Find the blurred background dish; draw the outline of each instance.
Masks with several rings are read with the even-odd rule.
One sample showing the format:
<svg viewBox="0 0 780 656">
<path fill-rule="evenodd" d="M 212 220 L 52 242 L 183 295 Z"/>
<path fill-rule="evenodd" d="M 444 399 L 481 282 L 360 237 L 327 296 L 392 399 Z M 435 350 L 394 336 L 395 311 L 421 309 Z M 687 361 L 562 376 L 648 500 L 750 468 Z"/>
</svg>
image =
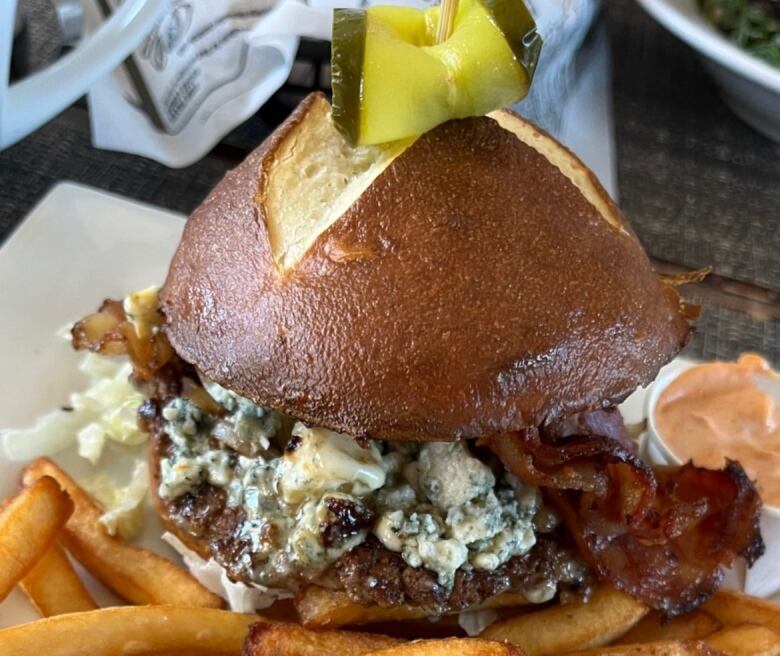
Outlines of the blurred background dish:
<svg viewBox="0 0 780 656">
<path fill-rule="evenodd" d="M 780 69 L 753 53 L 736 45 L 713 25 L 703 13 L 697 0 L 638 0 L 639 4 L 661 24 L 671 32 L 700 53 L 704 65 L 721 89 L 724 99 L 735 112 L 752 126 L 775 141 L 780 142 Z"/>
<path fill-rule="evenodd" d="M 701 10 L 705 17 L 733 42 L 740 47 L 772 65 L 780 69 L 780 0 L 700 0 Z"/>
<path fill-rule="evenodd" d="M 23 5 L 17 13 L 17 1 L 0 3 L 0 149 L 15 143 L 38 128 L 81 97 L 96 81 L 111 71 L 137 48 L 166 7 L 164 0 L 127 0 L 87 39 L 83 40 L 74 50 L 44 69 L 9 85 L 10 69 L 18 73 L 17 56 L 20 48 L 24 50 L 26 34 L 26 10 Z M 63 17 L 61 32 L 64 44 L 70 45 L 74 38 L 72 21 Z"/>
</svg>

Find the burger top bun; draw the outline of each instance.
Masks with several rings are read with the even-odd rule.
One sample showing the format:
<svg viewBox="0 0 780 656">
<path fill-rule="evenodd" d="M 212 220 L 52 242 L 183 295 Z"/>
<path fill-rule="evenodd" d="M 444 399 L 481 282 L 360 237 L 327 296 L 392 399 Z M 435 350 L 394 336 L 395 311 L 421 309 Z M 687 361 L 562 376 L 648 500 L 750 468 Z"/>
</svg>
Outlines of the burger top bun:
<svg viewBox="0 0 780 656">
<path fill-rule="evenodd" d="M 575 156 L 533 125 L 508 111 L 446 123 L 410 142 L 351 149 L 331 122 L 328 101 L 313 94 L 243 163 L 227 175 L 189 219 L 160 297 L 170 339 L 177 352 L 207 377 L 261 405 L 337 431 L 380 439 L 443 440 L 478 437 L 542 424 L 573 412 L 600 407 L 623 399 L 639 385 L 648 383 L 688 340 L 691 329 L 678 293 L 654 273 L 643 249 L 597 180 Z"/>
</svg>

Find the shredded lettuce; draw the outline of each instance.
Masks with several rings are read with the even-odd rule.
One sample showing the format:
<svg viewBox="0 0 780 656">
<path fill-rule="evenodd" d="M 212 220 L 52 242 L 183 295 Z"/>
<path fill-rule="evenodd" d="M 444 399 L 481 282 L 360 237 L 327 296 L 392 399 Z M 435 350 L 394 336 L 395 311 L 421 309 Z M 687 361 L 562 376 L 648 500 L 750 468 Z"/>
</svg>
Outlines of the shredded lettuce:
<svg viewBox="0 0 780 656">
<path fill-rule="evenodd" d="M 58 410 L 39 418 L 32 427 L 26 429 L 2 431 L 2 446 L 5 456 L 11 461 L 27 461 L 40 456 L 51 456 L 73 445 L 77 433 L 93 416 L 73 410 Z"/>
<path fill-rule="evenodd" d="M 279 599 L 285 599 L 293 596 L 289 591 L 280 589 L 268 588 L 259 584 L 247 585 L 230 579 L 225 569 L 212 559 L 203 559 L 198 554 L 191 550 L 173 534 L 167 532 L 163 534 L 162 539 L 174 548 L 181 556 L 192 575 L 205 587 L 212 592 L 220 596 L 227 601 L 230 609 L 235 612 L 249 613 L 266 608 Z"/>
<path fill-rule="evenodd" d="M 132 369 L 130 364 L 94 354 L 87 353 L 78 367 L 90 379 L 86 391 L 71 394 L 68 407 L 48 414 L 38 419 L 31 428 L 5 431 L 1 434 L 4 453 L 11 461 L 27 460 L 43 455 L 50 456 L 75 445 L 80 455 L 96 466 L 108 440 L 131 447 L 144 443 L 148 437 L 137 425 L 136 415 L 143 398 L 133 387 L 129 380 Z"/>
<path fill-rule="evenodd" d="M 79 371 L 83 373 L 92 381 L 96 381 L 107 378 L 116 378 L 124 370 L 129 368 L 129 363 L 121 359 L 108 357 L 89 352 L 86 352 L 78 366 Z"/>
<path fill-rule="evenodd" d="M 107 357 L 88 352 L 79 363 L 79 369 L 87 378 L 86 389 L 70 395 L 68 405 L 41 417 L 30 428 L 0 431 L 0 450 L 11 461 L 28 461 L 40 456 L 53 456 L 62 451 L 75 448 L 79 456 L 87 460 L 94 466 L 98 464 L 108 442 L 114 442 L 128 447 L 136 447 L 147 441 L 148 435 L 139 429 L 137 422 L 138 409 L 145 399 L 131 385 L 132 366 L 125 358 Z M 130 540 L 141 532 L 145 516 L 145 502 L 149 484 L 149 468 L 145 461 L 137 460 L 129 484 L 121 486 L 105 473 L 100 473 L 83 482 L 85 489 L 102 505 L 104 512 L 99 520 L 109 533 Z M 149 314 L 151 308 L 156 308 L 156 296 L 154 288 L 141 292 L 134 305 Z M 59 338 L 70 341 L 72 325 L 67 325 L 56 331 Z"/>
<path fill-rule="evenodd" d="M 112 535 L 118 535 L 126 540 L 130 540 L 137 536 L 143 527 L 144 517 L 144 503 L 149 486 L 149 469 L 147 463 L 143 461 L 138 461 L 135 466 L 131 480 L 126 487 L 118 487 L 108 475 L 101 474 L 81 482 L 82 486 L 102 505 L 104 512 L 99 521 L 108 531 Z"/>
<path fill-rule="evenodd" d="M 91 422 L 77 432 L 78 455 L 86 459 L 93 465 L 97 465 L 106 442 L 105 433 L 97 423 Z"/>
</svg>

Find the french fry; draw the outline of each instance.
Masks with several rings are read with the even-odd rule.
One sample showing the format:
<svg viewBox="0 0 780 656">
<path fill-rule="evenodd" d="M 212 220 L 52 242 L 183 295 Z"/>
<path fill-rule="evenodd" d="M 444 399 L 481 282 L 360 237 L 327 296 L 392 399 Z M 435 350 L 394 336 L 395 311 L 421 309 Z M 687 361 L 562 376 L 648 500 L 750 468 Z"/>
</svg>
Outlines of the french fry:
<svg viewBox="0 0 780 656">
<path fill-rule="evenodd" d="M 596 648 L 583 651 L 572 652 L 566 656 L 715 656 L 714 652 L 704 642 L 696 641 L 664 640 L 664 641 Z"/>
<path fill-rule="evenodd" d="M 357 629 L 364 629 L 374 633 L 390 635 L 405 641 L 425 639 L 441 639 L 455 637 L 465 637 L 466 633 L 461 626 L 457 615 L 447 615 L 434 618 L 432 617 L 399 621 L 379 622 L 361 626 L 345 627 L 350 630 Z"/>
<path fill-rule="evenodd" d="M 214 609 L 167 606 L 124 606 L 56 616 L 9 628 L 0 630 L 0 653 L 4 656 L 114 656 L 146 656 L 150 654 L 185 654 L 189 656 L 238 656 L 248 628 L 259 617 Z"/>
<path fill-rule="evenodd" d="M 243 656 L 358 656 L 399 644 L 403 641 L 396 638 L 377 634 L 342 631 L 312 631 L 295 624 L 270 624 L 260 622 L 252 626 L 244 644 Z"/>
<path fill-rule="evenodd" d="M 627 644 L 651 642 L 665 640 L 694 640 L 703 638 L 721 629 L 723 625 L 713 616 L 705 611 L 699 610 L 676 618 L 663 623 L 659 613 L 655 612 L 648 613 L 642 620 L 620 639 L 616 644 Z"/>
<path fill-rule="evenodd" d="M 726 590 L 722 590 L 715 593 L 703 607 L 709 613 L 726 626 L 745 624 L 760 624 L 780 633 L 780 604 L 748 596 L 742 593 Z"/>
<path fill-rule="evenodd" d="M 222 600 L 205 588 L 181 567 L 150 551 L 132 546 L 109 534 L 99 522 L 101 510 L 97 503 L 63 471 L 48 459 L 42 458 L 31 463 L 24 471 L 23 478 L 25 485 L 31 485 L 42 478 L 48 476 L 56 480 L 72 499 L 75 509 L 59 538 L 64 547 L 93 575 L 119 596 L 134 604 L 165 604 L 214 608 L 222 608 Z"/>
<path fill-rule="evenodd" d="M 726 656 L 780 656 L 780 634 L 767 627 L 753 624 L 743 624 L 722 629 L 704 640 L 710 647 L 722 653 Z"/>
<path fill-rule="evenodd" d="M 370 656 L 523 656 L 523 652 L 512 645 L 504 643 L 474 638 L 450 638 L 442 640 L 422 640 L 405 643 L 374 652 L 370 652 Z"/>
<path fill-rule="evenodd" d="M 345 626 L 355 626 L 378 622 L 399 621 L 424 618 L 430 612 L 421 608 L 409 606 L 397 606 L 386 608 L 376 606 L 366 607 L 351 601 L 345 592 L 335 591 L 316 586 L 308 586 L 295 600 L 295 606 L 301 623 L 307 628 L 337 628 Z"/>
<path fill-rule="evenodd" d="M 498 622 L 488 627 L 480 636 L 486 639 L 504 641 L 517 645 L 529 656 L 553 656 L 571 651 L 606 645 L 623 635 L 639 622 L 648 612 L 647 607 L 626 594 L 606 586 L 597 589 L 588 603 L 580 602 L 555 606 Z"/>
<path fill-rule="evenodd" d="M 97 606 L 79 577 L 74 570 L 67 556 L 60 546 L 55 541 L 44 555 L 20 582 L 20 587 L 41 616 L 46 617 L 68 613 L 95 610 Z"/>
<path fill-rule="evenodd" d="M 316 586 L 309 586 L 294 601 L 301 623 L 308 628 L 338 628 L 346 626 L 356 626 L 374 623 L 402 621 L 429 618 L 431 611 L 420 607 L 408 606 L 398 606 L 387 608 L 376 606 L 366 607 L 354 602 L 343 592 L 330 590 Z M 528 605 L 527 599 L 521 594 L 505 593 L 489 599 L 477 609 L 506 607 Z"/>
<path fill-rule="evenodd" d="M 46 552 L 53 543 L 73 512 L 73 504 L 68 496 L 52 478 L 43 476 L 33 485 L 21 491 L 18 495 L 7 502 L 0 513 L 0 600 L 4 599 L 22 578 L 27 574 Z"/>
</svg>

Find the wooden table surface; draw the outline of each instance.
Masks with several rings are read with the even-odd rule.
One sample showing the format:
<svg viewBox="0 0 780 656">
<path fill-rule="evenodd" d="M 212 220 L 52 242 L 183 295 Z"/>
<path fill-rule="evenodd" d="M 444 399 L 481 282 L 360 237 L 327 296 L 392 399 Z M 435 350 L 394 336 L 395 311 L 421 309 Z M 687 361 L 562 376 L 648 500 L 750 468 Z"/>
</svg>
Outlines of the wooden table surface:
<svg viewBox="0 0 780 656">
<path fill-rule="evenodd" d="M 707 358 L 732 358 L 744 350 L 758 350 L 780 365 L 780 148 L 742 123 L 725 106 L 693 53 L 650 20 L 632 0 L 608 0 L 605 15 L 612 43 L 614 105 L 620 204 L 660 270 L 674 272 L 712 266 L 715 274 L 687 294 L 704 302 L 705 312 L 687 354 Z M 90 146 L 88 116 L 83 104 L 74 106 L 29 137 L 0 154 L 0 243 L 49 188 L 61 180 L 71 180 L 188 214 L 228 169 L 236 165 L 283 117 L 286 110 L 276 98 L 195 165 L 177 171 L 136 156 L 97 150 Z"/>
</svg>

